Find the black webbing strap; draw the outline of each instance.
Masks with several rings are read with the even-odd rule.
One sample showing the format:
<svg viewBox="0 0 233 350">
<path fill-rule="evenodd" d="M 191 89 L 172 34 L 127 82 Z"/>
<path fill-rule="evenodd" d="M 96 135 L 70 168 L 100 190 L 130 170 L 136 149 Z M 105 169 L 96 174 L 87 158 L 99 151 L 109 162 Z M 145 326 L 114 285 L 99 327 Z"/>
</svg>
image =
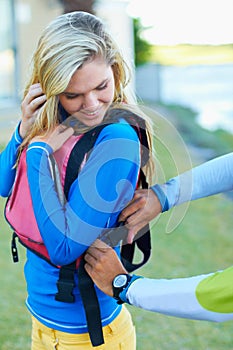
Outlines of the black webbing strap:
<svg viewBox="0 0 233 350">
<path fill-rule="evenodd" d="M 123 242 L 121 249 L 121 260 L 124 266 L 128 272 L 132 272 L 141 267 L 149 260 L 151 253 L 151 242 L 150 227 L 148 223 L 147 225 L 140 230 L 135 237 L 133 242 L 132 244 L 128 244 Z M 141 252 L 142 252 L 143 256 L 143 260 L 139 263 L 133 263 L 134 252 L 136 245 Z M 146 176 L 142 170 L 140 170 L 140 180 L 142 188 L 148 189 L 148 184 L 146 180 Z"/>
<path fill-rule="evenodd" d="M 85 311 L 88 329 L 91 341 L 93 346 L 98 346 L 104 343 L 100 311 L 99 304 L 93 282 L 84 268 L 84 259 L 82 259 L 78 271 L 78 281 L 80 294 L 82 299 Z M 74 147 L 69 157 L 65 179 L 64 193 L 67 199 L 70 187 L 78 176 L 80 166 L 86 154 L 91 151 L 100 132 L 107 124 L 103 124 L 96 127 L 84 134 Z M 138 239 L 136 243 L 138 247 L 144 254 L 144 260 L 139 264 L 132 264 L 135 245 L 135 241 L 132 245 L 126 244 L 122 245 L 121 252 L 122 260 L 125 265 L 126 269 L 130 272 L 142 266 L 150 258 L 150 233 L 148 228 L 148 232 Z M 70 293 L 70 288 L 74 285 L 75 263 L 68 265 L 68 270 L 65 266 L 61 268 L 58 284 L 58 293 L 56 296 L 57 300 L 64 299 L 65 297 L 64 293 L 67 286 L 69 287 L 68 299 L 72 301 L 72 293 Z M 103 240 L 112 246 L 116 246 L 119 241 L 124 239 L 127 235 L 127 230 L 125 226 L 120 224 L 121 227 L 115 228 L 112 230 L 113 234 L 111 236 L 111 230 L 105 232 Z M 141 180 L 143 185 L 145 186 L 145 176 L 141 171 L 142 178 Z M 66 278 L 68 274 L 70 278 Z M 118 230 L 116 236 L 116 230 Z M 72 269 L 69 268 L 72 265 Z"/>
<path fill-rule="evenodd" d="M 83 161 L 85 154 L 88 154 L 92 149 L 98 136 L 101 131 L 107 124 L 101 124 L 94 128 L 84 134 L 81 138 L 75 145 L 72 150 L 68 161 L 66 173 L 65 178 L 64 191 L 66 198 L 68 198 L 68 194 L 70 187 L 75 180 L 77 179 L 80 167 Z"/>
<path fill-rule="evenodd" d="M 130 273 L 141 267 L 149 260 L 151 253 L 151 240 L 150 235 L 149 226 L 148 224 L 146 229 L 145 226 L 143 229 L 138 232 L 134 239 L 134 242 L 131 244 L 122 244 L 121 251 L 121 260 L 126 270 Z M 143 254 L 143 258 L 141 262 L 139 263 L 133 263 L 133 262 L 134 253 L 136 245 Z"/>
<path fill-rule="evenodd" d="M 75 285 L 74 278 L 74 276 L 76 268 L 76 261 L 72 263 L 67 265 L 62 266 L 59 271 L 59 278 L 57 282 L 57 287 L 58 291 L 55 296 L 55 299 L 62 302 L 73 303 L 74 301 L 73 289 Z"/>
<path fill-rule="evenodd" d="M 132 272 L 141 267 L 149 260 L 151 253 L 151 241 L 150 228 L 148 224 L 139 231 L 135 237 L 133 243 L 129 244 L 125 243 L 128 234 L 128 230 L 124 222 L 119 222 L 117 227 L 112 228 L 104 230 L 98 238 L 107 244 L 112 247 L 117 246 L 122 240 L 121 251 L 121 260 L 124 266 L 128 272 Z M 139 263 L 133 263 L 134 254 L 136 245 L 143 255 L 143 260 Z M 140 180 L 143 188 L 148 188 L 148 183 L 147 183 L 145 175 L 141 169 L 140 171 Z"/>
<path fill-rule="evenodd" d="M 82 259 L 79 266 L 78 273 L 78 284 L 85 311 L 89 335 L 93 346 L 98 346 L 104 343 L 100 311 L 99 304 L 95 289 L 94 284 L 92 280 L 86 271 L 84 267 L 85 261 Z"/>
<path fill-rule="evenodd" d="M 86 272 L 84 268 L 84 259 L 81 260 L 78 270 L 78 281 L 79 289 L 85 312 L 87 322 L 87 326 L 91 341 L 93 346 L 98 346 L 104 343 L 100 311 L 99 304 L 93 282 L 89 275 Z M 68 198 L 69 189 L 78 176 L 79 170 L 85 155 L 86 154 L 91 151 L 100 132 L 106 125 L 103 124 L 96 127 L 84 134 L 81 138 L 75 145 L 70 155 L 67 166 L 65 179 L 64 192 L 66 198 Z M 59 278 L 57 282 L 58 292 L 56 295 L 56 300 L 70 303 L 74 302 L 74 296 L 72 292 L 75 285 L 74 281 L 76 270 L 76 262 L 60 267 Z"/>
</svg>

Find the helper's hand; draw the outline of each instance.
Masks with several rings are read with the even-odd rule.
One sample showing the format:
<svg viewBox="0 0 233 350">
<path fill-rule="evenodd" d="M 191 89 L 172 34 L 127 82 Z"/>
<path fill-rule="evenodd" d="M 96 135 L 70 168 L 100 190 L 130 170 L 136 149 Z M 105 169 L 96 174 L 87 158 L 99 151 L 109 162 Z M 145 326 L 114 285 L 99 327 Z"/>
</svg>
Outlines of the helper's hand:
<svg viewBox="0 0 233 350">
<path fill-rule="evenodd" d="M 20 129 L 19 131 L 22 138 L 24 138 L 27 133 L 28 130 L 36 119 L 38 112 L 46 100 L 46 96 L 43 92 L 40 84 L 38 83 L 34 84 L 30 87 L 28 92 L 21 104 L 22 116 L 22 120 L 20 125 Z"/>
<path fill-rule="evenodd" d="M 135 191 L 134 197 L 127 207 L 123 210 L 119 217 L 119 221 L 125 221 L 126 225 L 129 230 L 127 240 L 128 243 L 132 243 L 134 237 L 140 229 L 141 229 L 159 214 L 161 213 L 162 209 L 161 205 L 156 195 L 153 190 L 149 189 L 149 190 L 145 189 L 141 189 Z"/>
<path fill-rule="evenodd" d="M 86 253 L 84 257 L 85 261 L 86 261 L 85 268 L 87 272 L 93 280 L 96 285 L 106 294 L 113 296 L 112 286 L 112 282 L 116 275 L 124 273 L 128 273 L 123 266 L 116 253 L 114 250 L 103 242 L 97 239 L 89 248 Z"/>
<path fill-rule="evenodd" d="M 71 127 L 67 127 L 61 124 L 60 124 L 50 133 L 45 136 L 37 136 L 31 140 L 31 144 L 33 142 L 44 142 L 48 144 L 53 150 L 53 152 L 54 152 L 60 148 L 73 134 L 74 133 L 74 129 Z"/>
</svg>

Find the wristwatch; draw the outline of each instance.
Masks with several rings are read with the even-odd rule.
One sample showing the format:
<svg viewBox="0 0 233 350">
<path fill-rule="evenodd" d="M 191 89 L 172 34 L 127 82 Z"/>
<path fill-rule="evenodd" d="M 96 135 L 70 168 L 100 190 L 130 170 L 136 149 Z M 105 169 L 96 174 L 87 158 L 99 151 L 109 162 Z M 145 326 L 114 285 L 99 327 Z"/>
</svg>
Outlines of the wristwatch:
<svg viewBox="0 0 233 350">
<path fill-rule="evenodd" d="M 118 274 L 114 279 L 112 283 L 113 292 L 113 296 L 118 302 L 118 304 L 120 304 L 124 303 L 120 297 L 120 293 L 125 289 L 126 289 L 130 282 L 132 278 L 132 276 L 128 274 Z"/>
</svg>

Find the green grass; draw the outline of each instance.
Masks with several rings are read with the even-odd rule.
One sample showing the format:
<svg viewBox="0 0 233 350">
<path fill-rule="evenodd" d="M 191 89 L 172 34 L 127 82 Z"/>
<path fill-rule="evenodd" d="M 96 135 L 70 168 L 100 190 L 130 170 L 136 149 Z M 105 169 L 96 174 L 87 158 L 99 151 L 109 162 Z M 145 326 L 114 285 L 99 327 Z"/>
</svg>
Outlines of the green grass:
<svg viewBox="0 0 233 350">
<path fill-rule="evenodd" d="M 233 245 L 232 226 L 232 202 L 225 195 L 218 195 L 192 202 L 189 206 L 185 205 L 181 206 L 179 211 L 165 213 L 152 223 L 152 256 L 148 264 L 136 272 L 145 276 L 155 278 L 165 278 L 184 277 L 218 270 L 232 265 L 232 249 Z M 233 321 L 219 324 L 209 322 L 186 320 L 165 316 L 128 306 L 133 318 L 136 327 L 137 337 L 137 350 L 220 350 L 232 350 L 233 345 L 232 334 Z M 5 222 L 2 214 L 0 220 L 1 236 L 0 257 L 0 307 L 1 311 L 0 326 L 0 350 L 29 350 L 31 325 L 30 317 L 24 304 L 26 296 L 26 288 L 23 275 L 23 266 L 25 259 L 24 249 L 20 248 L 20 263 L 13 264 L 10 251 L 10 245 L 11 231 Z M 167 178 L 175 174 L 177 170 L 184 170 L 191 165 L 187 150 L 184 145 L 180 136 L 168 121 L 155 116 L 156 126 L 156 138 L 155 142 L 157 155 L 157 161 L 163 171 L 162 175 Z M 191 160 L 193 165 L 201 163 L 202 159 L 191 154 Z M 3 214 L 4 200 L 0 198 L 0 209 Z M 198 128 L 191 134 L 197 138 Z M 232 145 L 232 139 L 230 136 L 228 146 Z M 167 229 L 169 220 L 173 223 Z M 172 112 L 178 112 L 173 107 Z M 173 226 L 177 227 L 172 231 Z"/>
<path fill-rule="evenodd" d="M 147 265 L 137 272 L 149 277 L 160 278 L 181 277 L 214 271 L 232 265 L 232 248 L 233 244 L 232 227 L 232 203 L 222 195 L 200 200 L 192 203 L 182 222 L 172 234 L 165 233 L 169 213 L 162 215 L 153 228 L 153 248 L 151 260 Z M 232 350 L 232 321 L 220 324 L 206 322 L 185 320 L 169 317 L 138 309 L 129 306 L 136 326 L 138 350 L 146 349 L 151 350 L 157 349 L 164 350 L 220 350 Z M 30 337 L 30 318 L 24 304 L 25 294 L 25 285 L 23 275 L 23 265 L 24 257 L 23 250 L 20 250 L 21 260 L 17 265 L 12 263 L 10 253 L 10 231 L 1 218 L 1 229 L 2 233 L 1 246 L 1 264 L 0 275 L 1 279 L 0 300 L 1 315 L 0 324 L 0 350 L 18 349 L 28 350 Z"/>
<path fill-rule="evenodd" d="M 168 105 L 163 105 L 161 104 L 157 106 L 159 108 L 165 108 L 165 114 L 179 132 L 186 145 L 191 145 L 203 149 L 207 149 L 212 150 L 215 156 L 223 155 L 221 154 L 232 152 L 233 140 L 233 135 L 222 129 L 218 129 L 214 131 L 211 131 L 200 126 L 196 121 L 197 113 L 190 108 L 179 105 L 172 104 Z M 156 106 L 154 107 L 156 110 Z"/>
<path fill-rule="evenodd" d="M 183 277 L 212 272 L 232 265 L 232 249 L 233 245 L 232 226 L 232 201 L 222 194 L 192 202 L 189 206 L 185 204 L 179 207 L 179 210 L 165 213 L 152 223 L 152 256 L 150 262 L 137 272 L 145 276 L 155 278 L 166 278 Z M 232 331 L 233 321 L 219 324 L 203 321 L 183 320 L 129 307 L 136 325 L 138 349 L 181 350 L 229 350 L 233 348 Z M 210 147 L 216 155 L 232 151 L 233 139 L 232 135 L 222 131 L 212 133 L 199 127 L 195 122 L 195 113 L 180 106 L 164 106 L 164 113 L 180 132 L 176 133 L 168 122 L 152 114 L 157 126 L 157 136 L 155 143 L 157 154 L 157 158 L 163 169 L 166 177 L 174 176 L 179 169 L 186 168 L 190 165 L 187 154 L 188 150 L 182 145 L 182 140 L 198 147 Z M 190 153 L 191 162 L 194 166 L 203 162 L 201 152 L 194 154 Z M 174 226 L 174 230 L 169 222 L 173 222 Z"/>
<path fill-rule="evenodd" d="M 229 200 L 222 196 L 215 196 L 213 197 L 200 200 L 191 204 L 181 224 L 170 234 L 165 233 L 167 221 L 169 217 L 169 213 L 160 217 L 159 221 L 153 226 L 153 250 L 152 257 L 149 263 L 138 272 L 148 277 L 161 278 L 184 277 L 214 271 L 232 265 L 232 248 L 233 244 L 232 229 L 232 204 Z M 155 314 L 151 312 L 140 310 L 130 307 L 137 328 L 138 349 L 183 350 L 207 350 L 232 349 L 232 321 L 220 324 L 203 321 L 196 321 L 186 320 Z"/>
<path fill-rule="evenodd" d="M 0 255 L 0 279 L 1 283 L 0 292 L 0 307 L 1 311 L 0 324 L 0 350 L 7 350 L 11 349 L 18 350 L 30 350 L 30 343 L 31 321 L 25 305 L 26 292 L 26 288 L 23 273 L 23 267 L 25 259 L 25 250 L 19 246 L 20 261 L 17 263 L 13 263 L 11 255 L 10 244 L 12 231 L 9 228 L 3 216 L 1 213 L 0 219 L 1 236 Z M 0 208 L 2 214 L 3 211 L 5 200 L 1 198 L 0 203 Z"/>
</svg>

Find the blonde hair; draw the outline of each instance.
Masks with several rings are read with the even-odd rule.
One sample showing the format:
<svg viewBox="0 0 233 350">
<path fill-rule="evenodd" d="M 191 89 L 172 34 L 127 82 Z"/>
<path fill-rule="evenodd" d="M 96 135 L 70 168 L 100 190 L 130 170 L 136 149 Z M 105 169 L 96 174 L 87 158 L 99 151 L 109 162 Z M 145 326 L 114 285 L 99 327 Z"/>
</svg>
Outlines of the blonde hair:
<svg viewBox="0 0 233 350">
<path fill-rule="evenodd" d="M 39 111 L 36 119 L 21 145 L 21 150 L 29 143 L 32 138 L 39 135 L 43 135 L 52 130 L 59 122 L 59 94 L 65 91 L 73 75 L 85 62 L 98 56 L 102 57 L 112 68 L 114 77 L 115 89 L 113 103 L 122 103 L 136 106 L 136 99 L 133 95 L 126 92 L 125 88 L 129 83 L 131 76 L 130 68 L 124 59 L 117 45 L 105 28 L 101 20 L 95 16 L 89 13 L 79 11 L 60 15 L 50 23 L 43 31 L 32 59 L 32 73 L 24 92 L 25 97 L 31 85 L 36 83 L 40 83 L 47 100 Z M 143 118 L 148 118 L 142 112 L 140 112 Z"/>
</svg>

